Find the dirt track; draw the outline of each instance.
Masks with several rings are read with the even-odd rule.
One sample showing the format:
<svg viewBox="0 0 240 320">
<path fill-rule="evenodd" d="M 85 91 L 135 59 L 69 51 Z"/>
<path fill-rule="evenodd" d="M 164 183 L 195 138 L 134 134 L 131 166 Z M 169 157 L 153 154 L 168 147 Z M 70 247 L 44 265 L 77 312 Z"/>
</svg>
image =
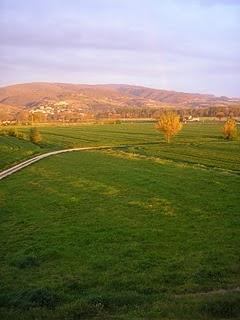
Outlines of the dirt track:
<svg viewBox="0 0 240 320">
<path fill-rule="evenodd" d="M 36 156 L 30 159 L 24 161 L 8 169 L 4 170 L 0 172 L 0 180 L 5 178 L 16 172 L 21 170 L 26 167 L 40 160 L 53 155 L 69 152 L 78 151 L 94 150 L 98 150 L 105 149 L 113 148 L 115 147 L 107 146 L 100 146 L 96 147 L 86 147 L 78 148 L 64 149 L 50 152 Z"/>
</svg>

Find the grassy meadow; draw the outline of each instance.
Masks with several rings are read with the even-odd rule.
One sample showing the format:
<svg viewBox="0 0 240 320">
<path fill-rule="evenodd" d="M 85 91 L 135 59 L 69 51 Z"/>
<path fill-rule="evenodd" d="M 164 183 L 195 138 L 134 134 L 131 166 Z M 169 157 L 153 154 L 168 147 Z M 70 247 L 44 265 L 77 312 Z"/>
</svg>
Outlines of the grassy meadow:
<svg viewBox="0 0 240 320">
<path fill-rule="evenodd" d="M 220 125 L 200 124 L 187 124 L 170 145 L 166 144 L 162 136 L 155 131 L 152 123 L 129 123 L 116 125 L 88 125 L 69 127 L 39 127 L 43 140 L 40 146 L 12 137 L 0 136 L 1 170 L 35 154 L 70 147 L 108 145 L 117 147 L 109 150 L 76 152 L 49 157 L 7 178 L 0 181 L 0 287 L 0 319 L 129 319 L 240 319 L 240 293 L 237 289 L 240 285 L 240 216 L 240 141 L 226 141 L 222 138 Z M 26 134 L 27 128 L 18 128 Z"/>
<path fill-rule="evenodd" d="M 189 124 L 185 125 L 182 132 L 175 138 L 171 144 L 166 144 L 161 134 L 156 131 L 153 123 L 125 123 L 114 125 L 92 125 L 70 126 L 55 126 L 38 127 L 43 140 L 39 146 L 34 144 L 29 141 L 21 140 L 8 136 L 0 135 L 0 170 L 40 153 L 66 148 L 107 145 L 112 146 L 123 146 L 127 145 L 126 152 L 131 153 L 171 160 L 178 162 L 197 164 L 205 164 L 210 167 L 217 167 L 239 171 L 240 163 L 239 157 L 240 151 L 240 145 L 239 141 L 233 141 L 229 142 L 223 139 L 221 132 L 222 128 L 222 124 Z M 25 127 L 19 127 L 18 131 L 28 136 L 30 129 Z"/>
</svg>

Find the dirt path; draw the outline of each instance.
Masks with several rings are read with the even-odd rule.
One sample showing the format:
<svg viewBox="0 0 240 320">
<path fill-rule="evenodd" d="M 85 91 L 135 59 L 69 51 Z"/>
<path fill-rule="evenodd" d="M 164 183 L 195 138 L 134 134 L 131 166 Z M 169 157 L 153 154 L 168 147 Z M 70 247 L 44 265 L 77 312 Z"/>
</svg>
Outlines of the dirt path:
<svg viewBox="0 0 240 320">
<path fill-rule="evenodd" d="M 21 170 L 26 167 L 40 160 L 50 156 L 68 152 L 78 151 L 97 150 L 124 147 L 122 146 L 115 147 L 109 146 L 100 146 L 96 147 L 88 147 L 76 148 L 59 150 L 50 152 L 36 156 L 30 159 L 24 161 L 8 169 L 4 170 L 0 172 L 0 180 L 5 178 L 11 175 L 16 172 Z"/>
</svg>

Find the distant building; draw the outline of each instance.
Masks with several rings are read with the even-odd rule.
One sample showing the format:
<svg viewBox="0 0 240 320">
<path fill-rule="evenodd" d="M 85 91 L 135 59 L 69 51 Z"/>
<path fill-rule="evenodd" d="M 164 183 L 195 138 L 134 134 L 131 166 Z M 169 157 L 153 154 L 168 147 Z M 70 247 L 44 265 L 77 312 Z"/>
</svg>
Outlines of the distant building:
<svg viewBox="0 0 240 320">
<path fill-rule="evenodd" d="M 60 101 L 55 103 L 54 102 L 54 106 L 67 106 L 70 104 L 68 102 L 64 101 Z"/>
<path fill-rule="evenodd" d="M 200 118 L 198 117 L 192 117 L 191 115 L 185 120 L 188 122 L 199 122 L 200 120 Z"/>
</svg>

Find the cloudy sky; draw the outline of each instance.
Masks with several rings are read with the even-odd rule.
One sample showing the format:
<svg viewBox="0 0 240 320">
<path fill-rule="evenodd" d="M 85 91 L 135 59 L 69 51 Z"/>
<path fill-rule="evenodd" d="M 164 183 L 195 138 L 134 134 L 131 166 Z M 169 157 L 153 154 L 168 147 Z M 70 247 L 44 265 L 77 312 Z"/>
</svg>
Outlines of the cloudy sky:
<svg viewBox="0 0 240 320">
<path fill-rule="evenodd" d="M 38 81 L 46 81 L 80 83 L 123 83 L 143 85 L 151 87 L 190 92 L 211 93 L 230 96 L 240 97 L 240 0 L 40 0 L 0 0 L 0 68 L 1 72 L 0 85 Z"/>
</svg>

